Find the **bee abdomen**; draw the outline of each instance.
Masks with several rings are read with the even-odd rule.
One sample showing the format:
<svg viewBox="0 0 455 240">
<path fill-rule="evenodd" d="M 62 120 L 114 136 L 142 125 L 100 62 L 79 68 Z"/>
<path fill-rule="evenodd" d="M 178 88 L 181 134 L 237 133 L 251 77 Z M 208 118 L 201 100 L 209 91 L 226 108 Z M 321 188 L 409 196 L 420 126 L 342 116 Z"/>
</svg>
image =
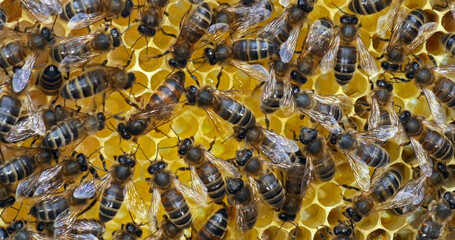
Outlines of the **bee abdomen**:
<svg viewBox="0 0 455 240">
<path fill-rule="evenodd" d="M 100 0 L 73 0 L 68 2 L 63 6 L 63 10 L 61 14 L 60 13 L 60 18 L 63 20 L 68 21 L 75 15 L 79 13 L 84 13 L 88 14 L 95 13 L 101 13 L 103 10 L 103 6 Z"/>
<path fill-rule="evenodd" d="M 229 217 L 227 210 L 223 208 L 223 209 L 218 210 L 215 214 L 210 217 L 207 222 L 201 229 L 198 234 L 197 239 L 198 240 L 221 240 L 224 236 L 226 232 L 228 223 Z"/>
<path fill-rule="evenodd" d="M 418 234 L 416 238 L 416 240 L 431 240 L 440 239 L 444 225 L 441 224 L 434 221 L 430 218 L 424 221 L 419 229 Z"/>
<path fill-rule="evenodd" d="M 360 155 L 360 158 L 364 160 L 367 165 L 374 168 L 384 166 L 390 162 L 390 157 L 388 153 L 386 151 L 379 147 L 375 145 L 371 144 L 365 144 L 359 150 L 356 154 Z"/>
<path fill-rule="evenodd" d="M 44 70 L 40 76 L 39 83 L 40 88 L 43 93 L 47 95 L 53 95 L 57 94 L 61 86 L 63 81 L 61 73 L 55 65 L 48 65 Z"/>
<path fill-rule="evenodd" d="M 267 113 L 272 113 L 278 110 L 280 106 L 280 100 L 283 98 L 284 94 L 284 90 L 283 81 L 276 81 L 275 91 L 272 95 L 260 102 L 260 108 L 262 112 Z"/>
<path fill-rule="evenodd" d="M 25 51 L 24 47 L 19 41 L 15 41 L 10 43 L 0 48 L 0 67 L 5 68 L 16 66 L 23 62 L 27 55 Z"/>
<path fill-rule="evenodd" d="M 164 208 L 171 222 L 175 224 L 178 228 L 185 229 L 191 227 L 192 221 L 192 216 L 186 201 L 183 197 L 183 195 L 175 189 L 172 189 L 168 191 L 161 194 L 161 201 Z"/>
<path fill-rule="evenodd" d="M 353 12 L 360 15 L 368 15 L 376 13 L 381 11 L 391 5 L 391 0 L 352 0 L 349 5 L 349 9 Z"/>
<path fill-rule="evenodd" d="M 124 187 L 120 184 L 115 182 L 111 182 L 109 186 L 104 190 L 100 203 L 99 216 L 100 221 L 103 222 L 107 222 L 113 219 L 119 210 L 123 202 L 124 198 L 124 193 L 123 195 Z"/>
<path fill-rule="evenodd" d="M 334 118 L 337 122 L 339 122 L 343 116 L 343 112 L 342 109 L 336 106 L 332 105 L 325 104 L 318 102 L 317 103 L 314 108 L 315 110 L 316 111 L 324 115 L 330 116 Z"/>
<path fill-rule="evenodd" d="M 455 85 L 453 81 L 447 78 L 443 77 L 442 77 L 437 80 L 437 81 L 433 89 L 433 91 L 438 99 L 439 100 L 444 103 L 449 107 L 451 107 L 455 106 Z"/>
<path fill-rule="evenodd" d="M 208 3 L 204 3 L 197 8 L 192 15 L 190 15 L 187 21 L 187 27 L 182 28 L 181 37 L 184 37 L 189 44 L 194 44 L 201 39 L 203 35 L 205 35 L 212 21 L 212 13 Z"/>
<path fill-rule="evenodd" d="M 403 27 L 403 31 L 401 31 L 400 36 L 400 38 L 404 43 L 409 44 L 417 37 L 419 30 L 420 27 L 424 24 L 426 20 L 424 11 L 420 9 L 415 9 L 410 12 L 403 21 L 401 26 Z"/>
<path fill-rule="evenodd" d="M 314 160 L 313 161 L 314 169 L 316 178 L 322 181 L 329 181 L 334 177 L 335 171 L 335 163 L 330 154 L 325 154 Z"/>
<path fill-rule="evenodd" d="M 400 172 L 393 168 L 391 168 L 384 174 L 376 188 L 371 191 L 374 195 L 379 201 L 380 202 L 384 202 L 394 195 L 400 187 L 402 178 Z"/>
<path fill-rule="evenodd" d="M 437 159 L 444 160 L 448 160 L 452 159 L 454 154 L 453 147 L 449 140 L 446 137 L 435 131 L 428 129 L 427 133 L 424 136 L 420 141 L 422 145 L 423 149 L 427 151 L 429 155 Z"/>
<path fill-rule="evenodd" d="M 22 108 L 22 104 L 21 101 L 13 97 L 6 95 L 5 95 L 0 98 L 0 138 L 4 138 L 11 130 L 13 126 L 17 123 Z"/>
<path fill-rule="evenodd" d="M 216 203 L 218 203 L 222 201 L 223 200 L 226 193 L 225 190 L 225 183 L 223 179 L 221 174 L 216 166 L 210 162 L 208 162 L 208 163 L 196 169 L 198 175 L 207 189 L 207 193 L 210 198 Z"/>
<path fill-rule="evenodd" d="M 33 157 L 24 155 L 26 156 L 20 156 L 13 159 L 4 164 L 0 168 L 0 184 L 7 184 L 19 181 L 31 175 L 36 169 L 36 163 Z"/>
<path fill-rule="evenodd" d="M 353 77 L 354 73 L 356 69 L 357 59 L 357 51 L 356 47 L 350 46 L 342 46 L 340 45 L 337 53 L 336 62 L 334 67 L 335 73 L 335 77 L 337 81 L 340 85 L 344 85 L 348 83 Z"/>
<path fill-rule="evenodd" d="M 268 58 L 272 56 L 278 52 L 277 46 L 271 42 L 264 39 L 260 39 L 245 39 L 234 42 L 233 47 L 234 59 L 244 61 L 254 61 Z"/>
<path fill-rule="evenodd" d="M 50 149 L 57 149 L 60 147 L 65 146 L 71 143 L 80 136 L 79 129 L 79 125 L 82 123 L 77 119 L 68 119 L 70 120 L 60 122 L 56 125 L 52 126 L 46 133 L 41 143 L 43 148 Z"/>
<path fill-rule="evenodd" d="M 250 109 L 249 109 L 244 105 L 239 103 L 231 98 L 224 97 L 219 99 L 218 105 L 216 107 L 215 112 L 223 119 L 227 121 L 240 128 L 244 128 L 245 129 L 251 127 L 255 125 L 256 121 L 255 117 Z"/>
<path fill-rule="evenodd" d="M 175 104 L 178 102 L 184 91 L 185 77 L 183 72 L 178 72 L 164 81 L 151 96 L 149 102 L 151 106 L 158 106 L 159 104 L 163 104 L 167 105 L 171 104 Z"/>
<path fill-rule="evenodd" d="M 107 89 L 107 80 L 108 82 L 107 76 L 103 70 L 99 69 L 93 71 L 87 72 L 77 77 L 72 79 L 64 84 L 60 92 L 60 96 L 66 99 L 74 100 L 81 99 L 92 96 Z"/>
<path fill-rule="evenodd" d="M 261 177 L 258 181 L 259 185 L 259 191 L 262 195 L 263 196 L 265 201 L 271 206 L 275 208 L 279 208 L 283 205 L 285 198 L 284 200 L 285 195 L 284 190 L 281 184 L 276 177 L 272 172 L 269 172 Z"/>
<path fill-rule="evenodd" d="M 446 33 L 448 34 L 444 34 L 441 38 L 441 42 L 445 49 L 452 57 L 455 56 L 455 34 L 451 33 Z"/>
<path fill-rule="evenodd" d="M 47 201 L 41 202 L 33 206 L 30 211 L 30 214 L 35 217 L 38 221 L 45 222 L 50 222 L 54 221 L 57 217 L 57 216 L 70 207 L 68 202 L 67 199 L 63 198 L 56 201 Z"/>
<path fill-rule="evenodd" d="M 74 56 L 80 56 L 84 54 L 85 53 L 90 52 L 90 46 L 88 45 L 80 44 L 82 45 L 72 46 L 68 46 L 64 44 L 60 44 L 62 45 L 58 45 L 51 50 L 51 55 L 54 60 L 58 62 L 60 62 L 66 57 L 71 55 Z"/>
</svg>

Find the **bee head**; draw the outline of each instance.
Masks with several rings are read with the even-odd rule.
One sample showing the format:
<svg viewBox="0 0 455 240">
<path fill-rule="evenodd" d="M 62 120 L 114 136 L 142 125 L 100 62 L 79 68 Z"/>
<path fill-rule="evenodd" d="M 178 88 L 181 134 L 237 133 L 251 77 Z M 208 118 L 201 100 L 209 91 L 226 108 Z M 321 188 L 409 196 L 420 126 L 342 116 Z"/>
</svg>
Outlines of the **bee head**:
<svg viewBox="0 0 455 240">
<path fill-rule="evenodd" d="M 119 163 L 124 166 L 132 168 L 133 167 L 136 165 L 136 161 L 132 154 L 130 155 L 125 154 L 118 156 L 114 156 L 114 159 Z"/>
<path fill-rule="evenodd" d="M 187 104 L 191 105 L 195 105 L 196 104 L 198 89 L 196 86 L 192 85 L 185 89 L 185 93 L 187 100 Z"/>
<path fill-rule="evenodd" d="M 178 145 L 178 154 L 181 156 L 186 155 L 193 144 L 193 140 L 190 138 L 186 138 L 182 140 L 181 140 Z"/>
<path fill-rule="evenodd" d="M 352 232 L 352 230 L 351 226 L 341 223 L 334 227 L 333 232 L 335 236 L 347 236 L 347 237 L 351 236 Z"/>
<path fill-rule="evenodd" d="M 389 91 L 389 92 L 393 91 L 393 86 L 392 84 L 387 82 L 387 81 L 380 79 L 382 80 L 378 80 L 376 83 L 377 86 L 381 88 L 383 88 Z"/>
<path fill-rule="evenodd" d="M 165 169 L 167 164 L 165 162 L 161 161 L 158 161 L 153 163 L 148 167 L 147 171 L 152 175 L 159 172 L 164 169 Z"/>
<path fill-rule="evenodd" d="M 412 62 L 406 66 L 405 73 L 406 78 L 411 79 L 413 79 L 415 75 L 419 69 L 420 68 L 420 64 L 418 62 L 414 61 Z"/>
<path fill-rule="evenodd" d="M 205 48 L 204 53 L 204 58 L 208 61 L 210 65 L 215 65 L 217 62 L 217 58 L 214 50 L 212 49 L 214 48 Z"/>
<path fill-rule="evenodd" d="M 300 132 L 299 138 L 302 143 L 306 145 L 307 144 L 308 144 L 317 138 L 318 133 L 317 130 L 310 128 L 305 127 L 301 127 Z"/>
<path fill-rule="evenodd" d="M 132 234 L 138 236 L 136 237 L 141 237 L 143 232 L 141 228 L 135 224 L 131 223 L 127 223 L 126 226 L 126 231 Z"/>
<path fill-rule="evenodd" d="M 139 119 L 137 120 L 131 120 L 127 122 L 125 129 L 128 134 L 129 135 L 138 136 L 142 134 L 143 134 L 146 129 L 148 124 L 147 120 L 143 119 Z M 123 124 L 122 122 L 121 124 Z"/>
<path fill-rule="evenodd" d="M 76 159 L 78 166 L 79 164 L 79 169 L 83 172 L 87 171 L 88 169 L 88 162 L 87 157 L 83 154 L 81 153 L 76 156 Z"/>
<path fill-rule="evenodd" d="M 358 17 L 356 15 L 350 14 L 344 14 L 344 15 L 340 17 L 340 22 L 343 24 L 350 24 L 354 25 L 358 24 Z"/>
</svg>

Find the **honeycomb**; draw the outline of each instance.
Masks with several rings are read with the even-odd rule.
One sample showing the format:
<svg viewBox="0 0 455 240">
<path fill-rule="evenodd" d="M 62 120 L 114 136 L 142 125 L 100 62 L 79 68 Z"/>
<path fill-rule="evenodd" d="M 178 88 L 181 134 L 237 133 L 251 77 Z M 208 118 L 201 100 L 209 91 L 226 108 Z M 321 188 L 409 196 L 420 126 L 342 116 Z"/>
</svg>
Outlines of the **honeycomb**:
<svg viewBox="0 0 455 240">
<path fill-rule="evenodd" d="M 113 156 L 128 152 L 134 152 L 139 144 L 143 152 L 137 154 L 138 164 L 135 169 L 134 184 L 145 201 L 149 205 L 152 196 L 145 180 L 149 163 L 158 154 L 167 162 L 173 171 L 186 165 L 177 154 L 176 148 L 165 148 L 177 144 L 177 136 L 170 130 L 171 125 L 180 138 L 195 136 L 195 142 L 208 147 L 213 138 L 217 138 L 211 152 L 222 159 L 230 159 L 235 155 L 235 151 L 244 148 L 243 144 L 231 138 L 224 141 L 220 138 L 204 111 L 196 107 L 186 106 L 179 116 L 160 128 L 169 138 L 160 133 L 152 132 L 140 138 L 137 144 L 130 141 L 121 140 L 117 133 L 106 128 L 94 136 L 88 136 L 76 150 L 91 155 L 91 162 L 101 168 L 97 150 L 105 156 L 108 165 L 114 164 Z M 356 186 L 348 162 L 340 159 L 337 163 L 336 176 L 329 182 L 313 182 L 305 197 L 295 223 L 300 230 L 295 239 L 320 239 L 325 226 L 334 227 L 342 217 L 341 213 L 348 204 L 342 197 L 351 198 L 359 193 L 341 187 L 342 184 Z M 131 63 L 126 69 L 135 72 L 138 84 L 134 84 L 130 95 L 148 97 L 172 70 L 167 65 L 166 57 L 155 59 L 147 58 L 159 54 L 169 49 L 174 39 L 159 32 L 151 39 L 140 38 L 135 19 L 139 17 L 138 11 L 134 10 L 130 19 L 114 19 L 111 23 L 123 32 L 122 39 L 128 50 L 134 50 Z M 402 5 L 408 9 L 423 8 L 430 15 L 430 20 L 438 23 L 438 31 L 424 44 L 413 53 L 428 61 L 423 55 L 427 53 L 432 54 L 440 65 L 453 63 L 455 61 L 445 53 L 438 41 L 443 33 L 455 31 L 455 21 L 449 9 L 432 9 L 439 0 L 405 0 Z M 356 239 L 411 239 L 416 232 L 399 230 L 420 214 L 421 210 L 408 217 L 398 217 L 386 211 L 374 213 L 355 226 Z M 235 216 L 232 212 L 226 239 L 286 239 L 295 226 L 290 223 L 281 224 L 273 210 L 266 207 L 260 209 L 260 215 L 255 228 L 242 235 L 235 231 Z M 322 75 L 318 74 L 310 78 L 301 88 L 306 89 L 313 89 L 320 94 L 341 94 L 351 97 L 353 104 L 358 98 L 369 96 L 370 88 L 369 78 L 361 70 L 356 72 L 350 84 L 342 87 L 337 84 L 332 73 Z M 259 82 L 230 66 L 225 66 L 221 80 L 220 89 L 240 89 L 251 90 L 253 94 L 247 94 L 238 98 L 254 112 L 259 123 L 265 126 L 265 116 L 260 111 L 259 105 L 260 91 L 254 91 Z M 431 118 L 427 102 L 414 82 L 394 83 L 395 104 L 416 114 Z M 307 31 L 307 26 L 320 17 L 330 17 L 337 25 L 342 14 L 338 8 L 348 11 L 349 0 L 319 0 L 315 5 L 300 33 L 297 49 L 301 47 Z M 288 116 L 281 110 L 266 117 L 270 118 L 270 129 L 292 139 L 294 131 L 298 131 L 301 125 L 316 127 L 307 117 L 302 121 L 297 114 Z M 362 27 L 360 33 L 362 40 L 374 57 L 380 56 L 386 43 L 376 39 L 376 21 L 386 10 L 377 14 L 359 17 Z M 402 147 L 393 142 L 389 142 L 383 146 L 391 155 L 391 164 L 399 166 L 404 170 L 404 183 L 412 177 L 412 167 L 417 165 L 409 147 Z M 167 8 L 168 17 L 164 17 L 163 28 L 166 32 L 178 35 L 180 21 L 192 4 L 185 0 L 171 0 Z M 9 18 L 8 27 L 15 27 L 18 23 L 21 28 L 34 25 L 34 18 L 27 11 L 20 8 L 19 1 L 6 0 L 1 2 L 1 7 L 7 11 Z M 125 103 L 121 95 L 115 91 L 105 102 L 107 114 L 126 114 L 133 109 Z M 190 201 L 190 207 L 195 219 L 193 224 L 196 232 L 212 213 L 221 207 L 213 204 L 203 208 Z M 122 66 L 128 61 L 128 55 L 122 46 L 104 55 L 96 58 L 93 62 L 101 62 L 107 58 L 109 66 Z M 194 73 L 202 85 L 216 83 L 220 67 L 206 64 Z M 122 206 L 121 210 L 113 220 L 107 223 L 104 238 L 110 240 L 112 232 L 131 220 L 126 207 Z M 54 28 L 55 34 L 59 36 L 73 36 L 87 34 L 88 29 L 69 30 L 64 22 L 58 19 Z M 33 86 L 30 92 L 37 105 L 49 103 L 50 99 Z M 8 207 L 2 215 L 3 221 L 8 222 L 16 216 L 16 210 Z M 351 118 L 361 129 L 366 120 L 356 116 L 353 109 L 347 113 Z M 237 0 L 206 0 L 213 7 L 223 3 L 235 4 Z M 270 20 L 278 15 L 285 9 L 274 0 L 275 8 Z M 18 218 L 29 219 L 27 203 L 20 210 Z M 98 202 L 92 209 L 85 213 L 83 217 L 97 217 Z M 190 172 L 180 172 L 179 179 L 185 183 L 190 183 Z M 83 111 L 89 111 L 89 100 L 77 102 Z M 186 71 L 186 87 L 195 83 Z M 92 31 L 103 27 L 103 22 L 91 26 Z M 451 108 L 448 112 L 448 119 L 454 119 L 455 113 Z M 113 117 L 107 121 L 115 126 L 119 123 Z M 196 51 L 192 58 L 200 57 L 203 51 Z M 147 227 L 143 227 L 145 237 L 151 233 Z M 189 69 L 195 69 L 199 64 L 189 63 Z M 447 190 L 453 190 L 455 186 L 445 186 Z M 191 231 L 186 229 L 185 236 L 191 235 Z M 67 100 L 66 105 L 72 107 L 73 103 Z M 81 71 L 75 71 L 70 76 L 75 76 Z M 42 64 L 52 60 L 42 59 Z M 33 74 L 38 75 L 41 70 L 36 70 Z M 145 4 L 136 0 L 134 4 Z M 16 203 L 14 207 L 18 208 L 20 204 Z M 161 208 L 160 215 L 164 214 Z"/>
</svg>

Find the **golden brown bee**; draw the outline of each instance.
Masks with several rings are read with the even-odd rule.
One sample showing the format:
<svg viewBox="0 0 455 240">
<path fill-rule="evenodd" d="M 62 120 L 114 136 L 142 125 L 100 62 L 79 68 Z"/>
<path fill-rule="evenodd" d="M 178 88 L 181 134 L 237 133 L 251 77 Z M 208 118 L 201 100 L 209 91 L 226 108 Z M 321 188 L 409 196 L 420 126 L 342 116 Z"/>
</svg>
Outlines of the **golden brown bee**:
<svg viewBox="0 0 455 240">
<path fill-rule="evenodd" d="M 170 221 L 169 220 L 165 214 L 164 216 L 164 221 L 158 231 L 150 235 L 145 238 L 147 240 L 178 240 L 183 234 L 183 229 L 178 228 L 177 226 Z"/>
<path fill-rule="evenodd" d="M 226 178 L 227 191 L 228 195 L 228 201 L 230 205 L 235 205 L 237 222 L 237 229 L 242 232 L 246 232 L 252 229 L 255 225 L 258 218 L 259 212 L 259 202 L 254 198 L 253 191 L 249 186 L 244 184 L 243 180 L 240 178 Z"/>
<path fill-rule="evenodd" d="M 229 216 L 228 211 L 224 208 L 221 209 L 217 211 L 208 218 L 206 222 L 199 231 L 196 239 L 199 240 L 222 240 L 225 235 L 227 231 L 227 226 L 229 222 Z"/>
<path fill-rule="evenodd" d="M 129 116 L 125 123 L 120 123 L 117 128 L 119 135 L 124 139 L 128 140 L 134 137 L 140 136 L 145 134 L 172 120 L 180 112 L 178 106 L 179 99 L 183 95 L 185 82 L 185 75 L 183 71 L 177 71 L 177 72 L 169 76 L 156 90 L 150 97 L 147 102 L 142 104 L 140 107 L 129 101 L 129 99 L 125 98 L 126 102 L 138 109 L 138 111 Z"/>
<path fill-rule="evenodd" d="M 322 59 L 329 49 L 331 43 L 335 35 L 335 31 L 333 23 L 328 17 L 324 17 L 317 20 L 313 23 L 308 31 L 303 47 L 302 51 L 299 56 L 295 67 L 291 72 L 291 77 L 293 81 L 300 85 L 306 83 L 307 78 L 314 75 Z"/>
<path fill-rule="evenodd" d="M 125 225 L 126 224 L 122 224 L 121 229 L 117 230 L 115 230 L 112 234 L 113 240 L 133 240 L 140 239 L 142 235 L 143 232 L 141 228 L 137 224 L 133 223 L 128 223 Z"/>
<path fill-rule="evenodd" d="M 72 29 L 78 29 L 82 28 L 87 27 L 97 22 L 107 18 L 114 19 L 121 17 L 126 18 L 130 16 L 134 6 L 133 0 L 71 0 L 66 2 L 63 6 L 64 11 L 60 13 L 60 18 L 65 21 L 68 21 L 68 26 Z"/>
<path fill-rule="evenodd" d="M 359 62 L 362 69 L 370 76 L 375 76 L 378 72 L 376 61 L 372 56 L 360 38 L 359 29 L 360 29 L 359 20 L 356 15 L 346 14 L 340 17 L 341 26 L 339 27 L 331 46 L 321 61 L 320 69 L 323 74 L 333 71 L 337 82 L 341 85 L 345 85 L 349 83 L 353 77 L 357 67 L 357 62 Z"/>
<path fill-rule="evenodd" d="M 165 9 L 170 1 L 168 0 L 148 0 L 146 6 L 141 10 L 140 15 L 141 15 L 140 24 L 138 27 L 138 31 L 142 36 L 149 37 L 154 37 L 157 31 L 160 30 L 166 35 L 171 35 L 164 32 L 161 27 L 163 17 L 165 13 Z"/>
</svg>

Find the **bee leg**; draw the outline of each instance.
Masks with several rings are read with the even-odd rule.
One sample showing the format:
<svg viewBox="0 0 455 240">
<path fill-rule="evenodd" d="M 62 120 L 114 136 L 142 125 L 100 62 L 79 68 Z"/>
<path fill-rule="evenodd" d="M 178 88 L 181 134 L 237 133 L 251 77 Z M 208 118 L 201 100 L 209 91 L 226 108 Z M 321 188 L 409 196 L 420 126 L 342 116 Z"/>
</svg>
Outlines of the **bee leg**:
<svg viewBox="0 0 455 240">
<path fill-rule="evenodd" d="M 156 131 L 154 132 L 161 133 L 162 134 L 168 138 L 170 138 L 166 133 L 161 130 L 157 128 L 153 129 Z"/>
<path fill-rule="evenodd" d="M 177 173 L 180 171 L 187 171 L 191 169 L 192 168 L 186 167 L 181 167 L 177 169 L 174 174 L 177 176 Z"/>
<path fill-rule="evenodd" d="M 210 141 L 209 148 L 208 147 L 207 151 L 210 152 L 212 148 L 215 143 L 216 139 L 216 136 L 211 143 Z"/>
<path fill-rule="evenodd" d="M 391 39 L 387 39 L 378 37 L 374 36 L 376 37 L 373 37 L 374 39 L 386 42 L 389 42 L 390 40 Z"/>
<path fill-rule="evenodd" d="M 437 8 L 441 9 L 445 9 L 449 7 L 447 6 L 449 6 L 447 1 L 443 1 L 445 2 L 445 5 L 437 4 L 433 5 L 432 10 L 435 10 Z"/>
<path fill-rule="evenodd" d="M 436 59 L 430 54 L 428 54 L 428 56 L 436 68 L 438 65 Z"/>
<path fill-rule="evenodd" d="M 342 199 L 347 202 L 352 202 L 352 199 L 345 198 L 344 194 L 343 196 L 342 194 Z"/>
<path fill-rule="evenodd" d="M 163 28 L 160 29 L 161 31 L 164 35 L 172 37 L 176 39 L 178 37 L 174 34 L 173 34 L 165 32 Z"/>
<path fill-rule="evenodd" d="M 360 189 L 355 187 L 346 185 L 347 184 L 341 184 L 343 185 L 339 185 L 339 186 L 344 188 L 347 189 L 358 191 L 362 191 Z"/>
<path fill-rule="evenodd" d="M 223 66 L 217 76 L 217 80 L 216 89 L 218 89 L 221 79 L 223 69 L 225 68 Z"/>
<path fill-rule="evenodd" d="M 376 60 L 381 60 L 384 56 L 384 54 L 382 54 L 382 55 L 376 58 Z"/>
<path fill-rule="evenodd" d="M 101 153 L 99 156 L 99 157 L 102 163 L 103 167 L 103 169 L 107 172 L 108 171 L 106 166 L 106 162 L 104 157 Z"/>
<path fill-rule="evenodd" d="M 266 129 L 269 130 L 270 125 L 270 121 L 267 116 L 266 114 L 265 116 L 265 120 L 264 118 L 266 125 Z"/>
</svg>

